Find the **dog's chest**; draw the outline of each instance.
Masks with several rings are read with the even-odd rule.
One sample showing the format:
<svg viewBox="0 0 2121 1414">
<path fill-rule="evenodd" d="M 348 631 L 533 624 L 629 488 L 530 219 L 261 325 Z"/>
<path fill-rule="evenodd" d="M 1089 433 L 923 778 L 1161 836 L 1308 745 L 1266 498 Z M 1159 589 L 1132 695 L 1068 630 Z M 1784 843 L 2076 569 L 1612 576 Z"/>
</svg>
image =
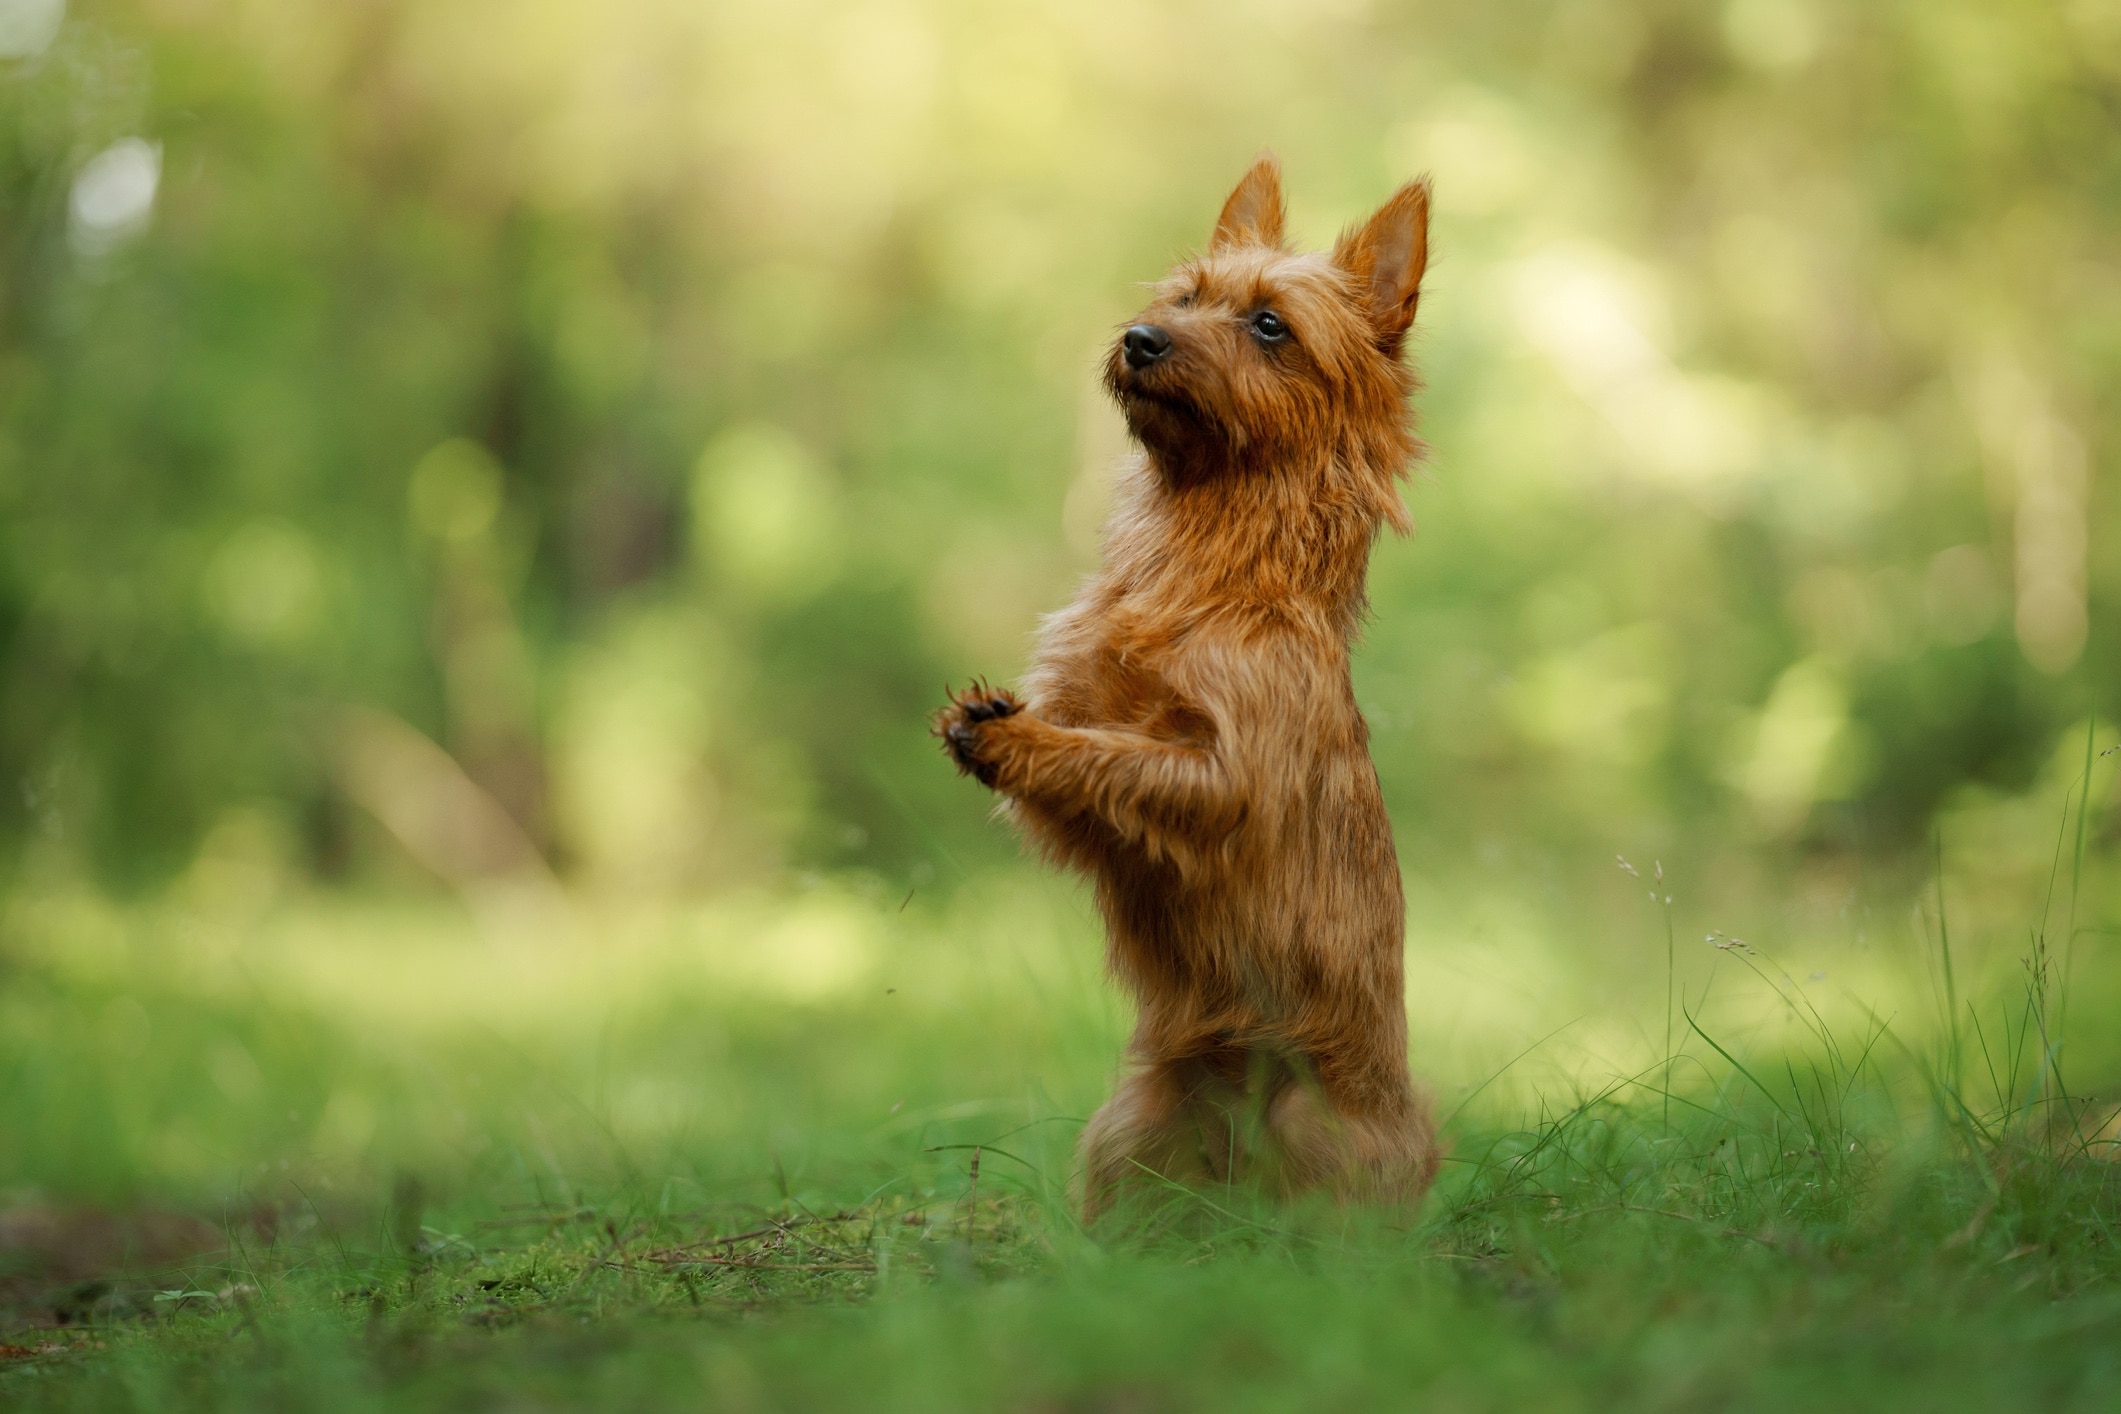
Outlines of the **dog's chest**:
<svg viewBox="0 0 2121 1414">
<path fill-rule="evenodd" d="M 1037 668 L 1037 711 L 1058 724 L 1087 727 L 1115 727 L 1141 731 L 1168 739 L 1203 743 L 1214 735 L 1213 721 L 1199 704 L 1190 700 L 1178 683 L 1193 666 L 1183 661 L 1184 636 L 1123 608 L 1110 608 L 1095 617 L 1084 615 L 1048 641 Z"/>
</svg>

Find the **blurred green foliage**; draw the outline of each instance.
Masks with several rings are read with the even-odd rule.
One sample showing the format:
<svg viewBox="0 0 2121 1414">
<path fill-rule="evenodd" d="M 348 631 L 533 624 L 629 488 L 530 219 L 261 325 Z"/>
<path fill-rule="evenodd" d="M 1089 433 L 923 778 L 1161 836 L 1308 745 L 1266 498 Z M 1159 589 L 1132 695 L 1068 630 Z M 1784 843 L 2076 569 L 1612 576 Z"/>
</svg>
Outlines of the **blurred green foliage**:
<svg viewBox="0 0 2121 1414">
<path fill-rule="evenodd" d="M 1298 231 L 1315 244 L 1419 170 L 1437 174 L 1439 250 L 1417 344 L 1431 469 L 1410 495 L 1421 533 L 1380 551 L 1359 684 L 1402 839 L 1428 859 L 1530 843 L 1730 841 L 1819 860 L 1904 845 L 1963 784 L 2023 787 L 2088 705 L 2121 689 L 2103 635 L 2121 561 L 2097 536 L 2121 355 L 2121 5 L 1651 0 L 1067 3 L 324 0 L 44 0 L 7 7 L 0 79 L 0 838 L 15 867 L 141 887 L 213 858 L 321 874 L 486 876 L 521 858 L 511 827 L 583 885 L 693 892 L 780 866 L 869 870 L 907 884 L 1009 849 L 923 737 L 944 679 L 1015 671 L 1034 622 L 1091 562 L 1103 480 L 1125 438 L 1092 386 L 1097 351 L 1144 281 L 1202 237 L 1224 188 L 1262 144 L 1286 161 Z M 497 805 L 478 858 L 440 858 L 416 822 Z"/>
</svg>

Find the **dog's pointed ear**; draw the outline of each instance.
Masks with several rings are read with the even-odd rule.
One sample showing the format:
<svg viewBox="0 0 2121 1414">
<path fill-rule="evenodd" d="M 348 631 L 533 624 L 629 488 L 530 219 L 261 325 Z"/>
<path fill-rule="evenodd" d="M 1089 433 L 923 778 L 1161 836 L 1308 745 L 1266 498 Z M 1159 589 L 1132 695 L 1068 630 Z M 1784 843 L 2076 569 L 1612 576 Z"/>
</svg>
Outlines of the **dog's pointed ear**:
<svg viewBox="0 0 2121 1414">
<path fill-rule="evenodd" d="M 1366 297 L 1382 349 L 1395 356 L 1414 318 L 1427 260 L 1430 184 L 1426 178 L 1404 185 L 1366 222 L 1345 232 L 1334 247 L 1333 261 L 1355 278 Z"/>
<path fill-rule="evenodd" d="M 1285 217 L 1278 160 L 1270 153 L 1262 152 L 1226 201 L 1211 238 L 1211 251 L 1246 244 L 1279 246 L 1283 240 Z"/>
</svg>

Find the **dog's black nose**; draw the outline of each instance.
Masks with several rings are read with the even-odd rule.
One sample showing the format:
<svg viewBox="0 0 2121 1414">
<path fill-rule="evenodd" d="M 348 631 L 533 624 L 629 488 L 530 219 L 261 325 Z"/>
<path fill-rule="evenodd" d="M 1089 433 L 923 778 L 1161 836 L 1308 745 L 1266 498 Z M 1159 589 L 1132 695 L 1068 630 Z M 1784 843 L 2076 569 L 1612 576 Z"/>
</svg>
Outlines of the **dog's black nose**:
<svg viewBox="0 0 2121 1414">
<path fill-rule="evenodd" d="M 1141 369 L 1165 357 L 1172 347 L 1171 336 L 1163 329 L 1157 326 L 1137 324 L 1128 328 L 1123 337 L 1123 357 L 1130 368 Z"/>
</svg>

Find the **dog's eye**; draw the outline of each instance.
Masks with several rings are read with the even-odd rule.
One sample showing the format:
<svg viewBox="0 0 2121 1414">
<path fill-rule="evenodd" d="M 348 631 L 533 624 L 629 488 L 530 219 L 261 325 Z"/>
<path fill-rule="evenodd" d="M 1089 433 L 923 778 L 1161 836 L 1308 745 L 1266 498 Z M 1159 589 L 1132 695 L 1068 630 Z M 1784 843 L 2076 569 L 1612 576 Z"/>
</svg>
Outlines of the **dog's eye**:
<svg viewBox="0 0 2121 1414">
<path fill-rule="evenodd" d="M 1191 307 L 1195 302 L 1196 294 L 1192 291 L 1188 291 L 1178 296 L 1175 302 L 1179 308 Z"/>
<path fill-rule="evenodd" d="M 1263 343 L 1278 343 L 1289 339 L 1290 332 L 1284 320 L 1277 314 L 1269 310 L 1256 313 L 1251 320 L 1252 331 Z"/>
</svg>

